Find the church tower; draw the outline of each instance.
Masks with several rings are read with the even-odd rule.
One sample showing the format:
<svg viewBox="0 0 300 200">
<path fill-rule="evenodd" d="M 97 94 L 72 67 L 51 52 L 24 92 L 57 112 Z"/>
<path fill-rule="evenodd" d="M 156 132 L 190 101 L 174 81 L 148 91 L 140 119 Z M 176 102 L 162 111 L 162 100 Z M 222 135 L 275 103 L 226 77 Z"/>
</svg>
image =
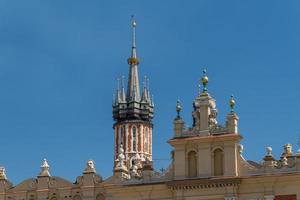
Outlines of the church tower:
<svg viewBox="0 0 300 200">
<path fill-rule="evenodd" d="M 131 55 L 128 59 L 129 68 L 129 72 L 127 88 L 127 92 L 125 93 L 124 79 L 122 76 L 122 81 L 118 80 L 116 92 L 113 104 L 113 118 L 115 122 L 113 126 L 114 130 L 114 172 L 121 168 L 126 171 L 132 170 L 135 165 L 139 164 L 138 168 L 141 169 L 146 165 L 152 167 L 152 132 L 153 126 L 152 121 L 153 117 L 154 105 L 150 94 L 148 80 L 145 76 L 141 94 L 140 88 L 138 70 L 138 66 L 140 62 L 139 58 L 137 57 L 136 42 L 136 37 L 135 33 L 137 24 L 134 18 L 132 18 L 132 42 Z M 121 81 L 121 87 L 119 85 Z"/>
</svg>

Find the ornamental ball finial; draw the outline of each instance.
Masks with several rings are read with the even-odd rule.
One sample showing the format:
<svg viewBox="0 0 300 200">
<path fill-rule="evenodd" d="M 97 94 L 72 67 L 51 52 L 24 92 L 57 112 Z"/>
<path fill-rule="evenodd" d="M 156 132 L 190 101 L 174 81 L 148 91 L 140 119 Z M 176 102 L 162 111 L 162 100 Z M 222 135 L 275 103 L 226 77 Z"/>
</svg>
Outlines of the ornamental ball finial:
<svg viewBox="0 0 300 200">
<path fill-rule="evenodd" d="M 132 27 L 136 27 L 137 24 L 135 19 L 134 15 L 131 16 L 132 20 Z"/>
<path fill-rule="evenodd" d="M 267 156 L 272 156 L 272 147 L 266 147 Z"/>
<path fill-rule="evenodd" d="M 229 105 L 231 110 L 231 113 L 234 113 L 235 102 L 234 97 L 232 94 L 231 97 L 229 101 Z"/>
<path fill-rule="evenodd" d="M 180 119 L 180 113 L 182 108 L 181 107 L 180 101 L 178 99 L 176 105 L 177 119 Z"/>
<path fill-rule="evenodd" d="M 204 69 L 203 71 L 203 75 L 201 79 L 201 80 L 203 87 L 203 93 L 206 93 L 207 91 L 207 85 L 209 80 L 207 75 L 206 72 L 208 70 Z"/>
</svg>

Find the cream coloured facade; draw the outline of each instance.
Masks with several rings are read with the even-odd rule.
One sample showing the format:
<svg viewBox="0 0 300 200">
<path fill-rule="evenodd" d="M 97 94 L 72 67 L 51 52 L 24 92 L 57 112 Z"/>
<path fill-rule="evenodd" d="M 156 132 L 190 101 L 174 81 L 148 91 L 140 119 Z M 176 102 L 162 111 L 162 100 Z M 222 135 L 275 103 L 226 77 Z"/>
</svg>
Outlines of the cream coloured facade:
<svg viewBox="0 0 300 200">
<path fill-rule="evenodd" d="M 133 35 L 131 55 L 128 60 L 129 68 L 129 74 L 126 94 L 123 80 L 117 90 L 113 104 L 114 132 L 115 145 L 114 152 L 113 175 L 105 180 L 98 174 L 92 160 L 87 161 L 86 167 L 81 175 L 72 183 L 62 178 L 51 175 L 47 159 L 42 162 L 40 173 L 35 177 L 15 185 L 11 183 L 6 175 L 4 166 L 0 168 L 0 200 L 114 200 L 150 199 L 165 200 L 199 200 L 203 199 L 222 200 L 269 200 L 273 199 L 280 200 L 291 200 L 300 199 L 300 150 L 294 153 L 290 144 L 285 144 L 280 158 L 274 158 L 271 147 L 266 148 L 266 153 L 261 163 L 246 160 L 243 156 L 243 147 L 240 143 L 243 138 L 238 129 L 238 116 L 234 109 L 235 101 L 232 96 L 229 100 L 229 107 L 225 125 L 219 124 L 217 120 L 218 109 L 215 100 L 209 92 L 208 87 L 208 77 L 205 70 L 201 79 L 202 85 L 201 90 L 193 102 L 193 110 L 192 114 L 193 122 L 192 127 L 186 127 L 184 120 L 181 116 L 181 106 L 178 100 L 176 107 L 177 115 L 173 121 L 174 135 L 167 143 L 172 146 L 172 161 L 168 169 L 161 173 L 153 170 L 152 151 L 152 140 L 154 105 L 146 79 L 140 93 L 138 70 L 139 61 L 136 50 L 135 35 L 136 23 L 133 19 L 132 25 L 133 29 Z"/>
</svg>

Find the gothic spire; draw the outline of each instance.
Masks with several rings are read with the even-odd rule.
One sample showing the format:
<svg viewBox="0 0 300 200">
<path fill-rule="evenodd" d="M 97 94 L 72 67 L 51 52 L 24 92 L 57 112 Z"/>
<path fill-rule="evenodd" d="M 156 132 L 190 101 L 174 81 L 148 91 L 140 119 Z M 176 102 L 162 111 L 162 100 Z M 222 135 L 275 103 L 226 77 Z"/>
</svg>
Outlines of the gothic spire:
<svg viewBox="0 0 300 200">
<path fill-rule="evenodd" d="M 121 92 L 120 96 L 122 97 L 120 97 L 122 102 L 124 102 L 122 103 L 126 102 L 125 90 L 124 83 L 124 76 L 122 76 L 121 81 L 121 89 L 120 94 Z"/>
<path fill-rule="evenodd" d="M 128 63 L 130 66 L 129 77 L 128 81 L 127 96 L 126 95 L 127 101 L 140 101 L 140 93 L 139 84 L 138 71 L 137 67 L 139 63 L 139 60 L 137 56 L 136 47 L 135 31 L 136 27 L 136 22 L 134 18 L 134 16 L 132 16 L 132 43 L 131 56 L 132 57 L 128 58 Z"/>
<path fill-rule="evenodd" d="M 121 85 L 119 83 L 120 81 L 118 77 L 117 82 L 117 87 L 115 97 L 115 103 L 114 101 L 115 105 L 119 105 L 117 104 L 119 103 L 121 98 L 120 95 L 120 89 L 119 85 Z"/>
</svg>

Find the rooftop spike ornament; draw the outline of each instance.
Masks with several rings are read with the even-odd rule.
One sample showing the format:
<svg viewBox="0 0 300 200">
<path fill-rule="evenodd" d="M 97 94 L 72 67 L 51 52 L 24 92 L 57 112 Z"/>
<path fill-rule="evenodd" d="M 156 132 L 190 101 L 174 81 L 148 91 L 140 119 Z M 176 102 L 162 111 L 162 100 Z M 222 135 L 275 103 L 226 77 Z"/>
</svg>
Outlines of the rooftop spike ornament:
<svg viewBox="0 0 300 200">
<path fill-rule="evenodd" d="M 121 78 L 121 97 L 120 97 L 122 102 L 125 102 L 126 100 L 125 90 L 124 81 L 125 77 L 123 75 Z"/>
<path fill-rule="evenodd" d="M 201 79 L 202 85 L 203 85 L 203 89 L 202 93 L 207 93 L 208 89 L 207 91 L 207 85 L 209 80 L 207 74 L 206 73 L 206 69 L 203 70 L 203 75 Z"/>
<path fill-rule="evenodd" d="M 232 94 L 231 97 L 229 101 L 230 111 L 232 113 L 234 113 L 235 102 L 234 97 Z"/>
<path fill-rule="evenodd" d="M 131 56 L 132 57 L 128 58 L 128 64 L 133 65 L 138 65 L 139 63 L 139 59 L 137 58 L 136 45 L 136 28 L 137 24 L 135 19 L 133 14 L 132 16 L 132 24 L 131 22 L 132 28 L 132 47 Z"/>
</svg>

